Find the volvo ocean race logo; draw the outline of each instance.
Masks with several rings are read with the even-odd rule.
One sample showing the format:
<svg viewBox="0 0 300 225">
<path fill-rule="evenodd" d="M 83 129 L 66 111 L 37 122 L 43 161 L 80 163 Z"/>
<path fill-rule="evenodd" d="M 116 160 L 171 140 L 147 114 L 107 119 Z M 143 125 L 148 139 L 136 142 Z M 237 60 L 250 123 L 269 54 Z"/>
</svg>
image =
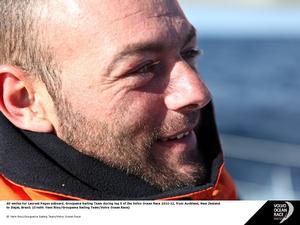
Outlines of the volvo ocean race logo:
<svg viewBox="0 0 300 225">
<path fill-rule="evenodd" d="M 282 204 L 274 204 L 274 220 L 278 220 L 280 221 L 279 224 L 281 224 L 285 221 L 293 214 L 294 210 L 294 209 L 293 205 L 289 202 L 286 202 Z"/>
</svg>

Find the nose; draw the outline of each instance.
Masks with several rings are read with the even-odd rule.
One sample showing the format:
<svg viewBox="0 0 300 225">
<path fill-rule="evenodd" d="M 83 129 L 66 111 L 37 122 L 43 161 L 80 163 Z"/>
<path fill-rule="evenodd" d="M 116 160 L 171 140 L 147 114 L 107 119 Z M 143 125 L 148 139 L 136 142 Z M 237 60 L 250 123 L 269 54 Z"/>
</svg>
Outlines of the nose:
<svg viewBox="0 0 300 225">
<path fill-rule="evenodd" d="M 211 99 L 210 93 L 208 89 L 204 83 L 200 78 L 199 74 L 188 64 L 184 61 L 177 61 L 174 65 L 170 74 L 170 78 L 169 83 L 167 87 L 165 98 L 165 103 L 168 109 L 176 111 L 191 111 L 199 109 L 205 106 Z"/>
</svg>

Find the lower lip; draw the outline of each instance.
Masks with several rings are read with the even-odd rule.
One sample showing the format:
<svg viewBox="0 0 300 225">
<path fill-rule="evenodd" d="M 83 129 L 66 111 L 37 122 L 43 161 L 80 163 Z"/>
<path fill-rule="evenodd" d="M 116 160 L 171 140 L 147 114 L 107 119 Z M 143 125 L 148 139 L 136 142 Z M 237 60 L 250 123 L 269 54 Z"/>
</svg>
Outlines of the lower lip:
<svg viewBox="0 0 300 225">
<path fill-rule="evenodd" d="M 167 151 L 182 152 L 190 150 L 195 148 L 196 146 L 197 141 L 196 140 L 196 136 L 194 131 L 191 131 L 188 135 L 183 137 L 183 138 L 166 141 L 159 141 L 154 144 L 158 146 L 156 147 L 165 147 Z"/>
</svg>

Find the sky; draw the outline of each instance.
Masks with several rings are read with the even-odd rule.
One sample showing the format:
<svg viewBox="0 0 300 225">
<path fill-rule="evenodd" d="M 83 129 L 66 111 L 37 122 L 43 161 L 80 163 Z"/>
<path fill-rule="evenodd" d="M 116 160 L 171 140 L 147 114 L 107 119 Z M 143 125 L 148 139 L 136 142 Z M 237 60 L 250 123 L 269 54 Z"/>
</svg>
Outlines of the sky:
<svg viewBox="0 0 300 225">
<path fill-rule="evenodd" d="M 188 4 L 181 0 L 181 5 L 186 15 L 191 22 L 202 36 L 215 37 L 269 37 L 292 38 L 300 38 L 300 8 L 296 7 L 268 7 L 243 7 L 231 5 L 226 7 L 221 5 L 214 5 Z"/>
</svg>

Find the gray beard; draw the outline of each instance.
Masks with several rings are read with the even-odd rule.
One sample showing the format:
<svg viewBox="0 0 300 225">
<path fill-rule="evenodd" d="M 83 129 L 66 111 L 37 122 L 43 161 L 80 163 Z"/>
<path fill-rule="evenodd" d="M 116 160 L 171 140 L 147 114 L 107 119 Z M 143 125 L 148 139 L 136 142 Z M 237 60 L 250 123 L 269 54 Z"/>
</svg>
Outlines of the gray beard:
<svg viewBox="0 0 300 225">
<path fill-rule="evenodd" d="M 164 191 L 187 186 L 192 186 L 203 183 L 207 173 L 203 163 L 189 161 L 191 170 L 187 173 L 181 173 L 178 169 L 159 161 L 152 156 L 152 145 L 157 139 L 158 131 L 153 131 L 146 137 L 141 137 L 137 132 L 147 128 L 146 124 L 139 124 L 133 128 L 124 127 L 124 124 L 119 121 L 123 121 L 121 117 L 118 121 L 113 121 L 113 126 L 118 128 L 119 132 L 117 134 L 109 124 L 97 121 L 89 121 L 81 114 L 74 111 L 70 103 L 66 99 L 61 97 L 58 104 L 56 104 L 56 108 L 60 126 L 57 131 L 58 137 L 71 146 L 82 153 L 97 159 L 112 167 L 122 170 L 129 174 L 132 174 L 138 177 Z M 183 155 L 182 160 L 185 160 Z"/>
</svg>

